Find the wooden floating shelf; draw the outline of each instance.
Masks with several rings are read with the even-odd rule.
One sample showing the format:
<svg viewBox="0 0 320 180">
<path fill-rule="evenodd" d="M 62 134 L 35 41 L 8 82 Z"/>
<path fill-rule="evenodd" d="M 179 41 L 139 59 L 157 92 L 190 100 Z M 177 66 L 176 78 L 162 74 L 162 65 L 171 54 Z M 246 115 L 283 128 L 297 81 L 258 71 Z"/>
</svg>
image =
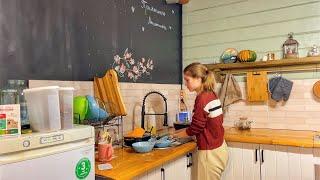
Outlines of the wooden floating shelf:
<svg viewBox="0 0 320 180">
<path fill-rule="evenodd" d="M 228 73 L 234 73 L 238 74 L 241 73 L 245 73 L 249 71 L 254 71 L 265 70 L 270 72 L 283 71 L 308 70 L 312 70 L 315 65 L 320 65 L 320 57 L 307 57 L 303 58 L 289 59 L 285 59 L 266 61 L 251 62 L 237 63 L 232 63 L 226 64 L 222 63 L 216 64 L 206 64 L 209 70 L 216 72 L 220 72 L 223 74 L 230 72 Z"/>
</svg>

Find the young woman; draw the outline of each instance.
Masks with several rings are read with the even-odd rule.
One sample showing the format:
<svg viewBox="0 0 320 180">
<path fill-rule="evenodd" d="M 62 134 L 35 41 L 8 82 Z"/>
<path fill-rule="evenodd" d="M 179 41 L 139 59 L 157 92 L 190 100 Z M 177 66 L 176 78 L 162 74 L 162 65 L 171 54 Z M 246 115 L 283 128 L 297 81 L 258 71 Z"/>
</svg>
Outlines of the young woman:
<svg viewBox="0 0 320 180">
<path fill-rule="evenodd" d="M 184 68 L 184 77 L 185 83 L 189 91 L 197 93 L 194 106 L 192 121 L 190 127 L 177 132 L 174 136 L 177 137 L 196 136 L 198 149 L 197 156 L 197 180 L 219 180 L 227 164 L 228 156 L 227 146 L 224 140 L 223 115 L 221 104 L 219 99 L 214 91 L 215 85 L 215 81 L 214 74 L 208 70 L 205 66 L 199 63 L 193 63 Z"/>
</svg>

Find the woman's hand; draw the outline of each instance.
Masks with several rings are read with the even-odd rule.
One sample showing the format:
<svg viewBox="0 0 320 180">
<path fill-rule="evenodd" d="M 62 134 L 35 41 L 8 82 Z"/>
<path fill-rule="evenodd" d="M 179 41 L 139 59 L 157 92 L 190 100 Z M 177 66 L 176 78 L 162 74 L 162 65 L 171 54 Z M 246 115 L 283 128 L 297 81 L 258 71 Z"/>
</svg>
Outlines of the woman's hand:
<svg viewBox="0 0 320 180">
<path fill-rule="evenodd" d="M 189 137 L 187 133 L 186 134 L 186 129 L 184 128 L 185 129 L 181 129 L 174 132 L 173 137 L 176 138 L 184 138 Z"/>
</svg>

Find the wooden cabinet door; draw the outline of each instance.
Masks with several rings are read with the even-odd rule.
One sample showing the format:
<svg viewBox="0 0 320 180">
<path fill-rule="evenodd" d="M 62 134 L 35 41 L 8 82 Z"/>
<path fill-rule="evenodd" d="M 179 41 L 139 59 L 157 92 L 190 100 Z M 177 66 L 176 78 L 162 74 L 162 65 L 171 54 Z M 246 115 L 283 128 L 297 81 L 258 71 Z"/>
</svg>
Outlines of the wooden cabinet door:
<svg viewBox="0 0 320 180">
<path fill-rule="evenodd" d="M 158 168 L 148 173 L 148 180 L 162 180 L 161 177 L 161 168 Z"/>
<path fill-rule="evenodd" d="M 191 169 L 191 178 L 192 180 L 196 180 L 198 179 L 197 170 L 198 172 L 197 166 L 198 168 L 198 155 L 197 150 L 193 152 L 192 153 L 192 166 L 190 167 Z"/>
<path fill-rule="evenodd" d="M 301 173 L 301 179 L 304 180 L 314 180 L 315 178 L 315 168 L 313 152 L 313 148 L 300 148 L 300 155 Z"/>
<path fill-rule="evenodd" d="M 260 173 L 259 150 L 259 145 L 257 144 L 241 143 L 230 142 L 226 144 L 228 144 L 229 158 L 227 166 L 224 172 L 223 171 L 222 179 L 225 180 L 259 180 L 260 178 Z"/>
<path fill-rule="evenodd" d="M 187 157 L 187 155 L 186 155 L 165 164 L 161 167 L 154 170 L 148 172 L 134 179 L 139 180 L 191 180 L 191 167 L 193 166 L 188 166 L 189 163 L 190 165 L 191 158 Z"/>
<path fill-rule="evenodd" d="M 284 162 L 287 162 L 287 157 L 281 153 L 279 154 L 278 161 L 279 162 L 277 165 L 277 157 L 276 146 L 272 145 L 260 145 L 260 153 L 259 151 L 261 162 L 261 180 L 265 180 L 269 179 L 276 180 L 277 174 L 277 166 L 281 165 L 281 160 L 284 160 Z M 286 174 L 288 172 L 286 167 L 283 167 L 284 171 L 280 173 L 282 173 Z"/>
<path fill-rule="evenodd" d="M 286 146 L 274 145 L 260 145 L 261 157 L 261 173 L 261 179 L 264 180 L 313 180 L 315 174 L 314 170 L 313 153 L 313 148 L 306 148 Z"/>
<path fill-rule="evenodd" d="M 175 179 L 178 180 L 178 179 L 185 180 L 190 180 L 190 175 L 192 175 L 188 173 L 190 173 L 190 168 L 188 167 L 189 161 L 189 157 L 186 155 L 174 161 L 175 175 Z"/>
<path fill-rule="evenodd" d="M 163 172 L 164 170 L 163 175 L 164 176 L 163 179 L 166 180 L 173 180 L 174 178 L 174 164 L 173 162 L 169 162 L 169 163 L 163 165 Z"/>
<path fill-rule="evenodd" d="M 185 155 L 171 162 L 164 165 L 163 165 L 165 180 L 191 180 L 192 172 L 192 166 L 188 166 L 188 164 L 191 165 L 190 162 L 191 162 L 191 158 L 186 155 Z"/>
<path fill-rule="evenodd" d="M 185 160 L 187 168 L 186 177 L 187 180 L 197 180 L 197 173 L 196 175 L 197 167 L 197 158 L 196 160 L 197 156 L 196 151 L 189 153 L 186 155 L 186 160 Z"/>
<path fill-rule="evenodd" d="M 314 180 L 315 176 L 314 163 L 313 158 L 314 160 L 313 153 L 313 148 L 292 147 L 288 146 L 287 148 L 288 158 L 288 163 L 289 179 L 292 180 Z"/>
<path fill-rule="evenodd" d="M 163 180 L 162 178 L 161 171 L 161 167 L 159 168 L 157 168 L 148 172 L 144 174 L 139 176 L 140 177 L 133 178 L 136 180 Z"/>
</svg>

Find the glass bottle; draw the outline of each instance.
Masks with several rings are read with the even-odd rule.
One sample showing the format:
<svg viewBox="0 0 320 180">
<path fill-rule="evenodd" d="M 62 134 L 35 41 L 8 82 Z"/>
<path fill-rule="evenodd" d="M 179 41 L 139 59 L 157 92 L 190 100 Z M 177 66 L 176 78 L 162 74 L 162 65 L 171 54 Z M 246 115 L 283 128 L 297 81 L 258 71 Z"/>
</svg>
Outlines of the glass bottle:
<svg viewBox="0 0 320 180">
<path fill-rule="evenodd" d="M 186 112 L 187 110 L 187 106 L 184 100 L 185 94 L 183 90 L 180 91 L 179 104 L 179 112 Z"/>
<path fill-rule="evenodd" d="M 179 108 L 177 118 L 179 122 L 188 123 L 189 123 L 190 119 L 189 118 L 189 114 L 186 102 L 185 101 L 185 92 L 186 91 L 182 90 L 180 92 L 179 103 L 178 101 Z"/>
<path fill-rule="evenodd" d="M 17 80 L 17 84 L 16 89 L 17 87 L 18 98 L 20 106 L 20 113 L 21 123 L 22 129 L 28 128 L 29 124 L 28 118 L 27 107 L 26 100 L 23 91 L 25 89 L 27 89 L 26 81 L 24 80 Z"/>
<path fill-rule="evenodd" d="M 8 80 L 8 82 L 6 86 L 1 91 L 1 105 L 12 104 L 17 104 L 19 102 L 17 88 L 16 90 L 15 85 L 16 81 L 14 80 Z"/>
</svg>

